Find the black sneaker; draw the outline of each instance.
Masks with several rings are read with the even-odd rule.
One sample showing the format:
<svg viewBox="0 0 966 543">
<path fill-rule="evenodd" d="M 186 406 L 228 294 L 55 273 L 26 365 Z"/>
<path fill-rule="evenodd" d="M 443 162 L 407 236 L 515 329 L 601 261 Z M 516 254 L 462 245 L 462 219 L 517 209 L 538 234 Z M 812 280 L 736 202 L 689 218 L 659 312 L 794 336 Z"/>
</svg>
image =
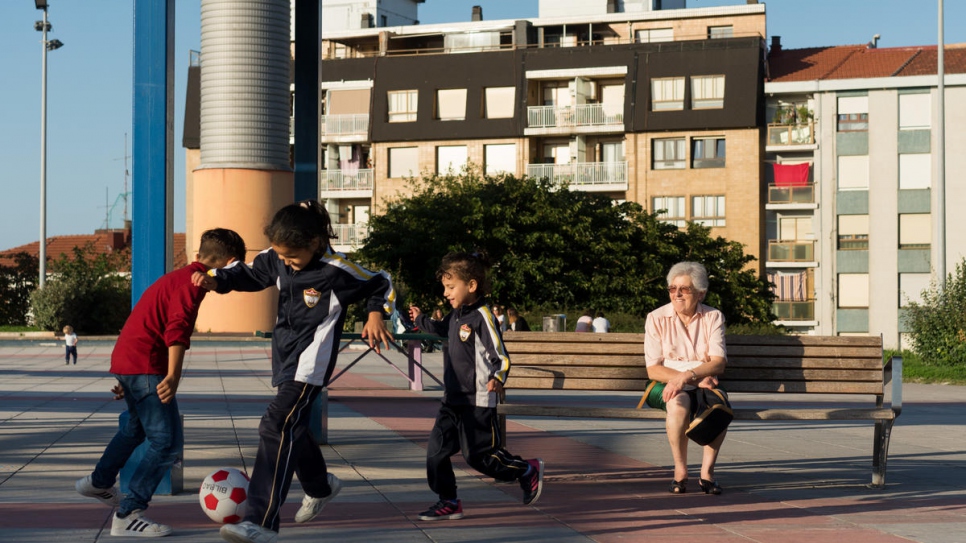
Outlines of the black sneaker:
<svg viewBox="0 0 966 543">
<path fill-rule="evenodd" d="M 527 461 L 531 467 L 530 474 L 520 478 L 520 484 L 523 491 L 523 504 L 528 505 L 534 503 L 538 500 L 542 492 L 544 469 L 544 463 L 542 459 L 532 459 Z"/>
<path fill-rule="evenodd" d="M 455 502 L 451 501 L 441 500 L 432 506 L 427 510 L 419 514 L 418 518 L 423 521 L 446 520 L 455 520 L 463 518 L 463 514 L 461 502 L 458 498 Z"/>
</svg>

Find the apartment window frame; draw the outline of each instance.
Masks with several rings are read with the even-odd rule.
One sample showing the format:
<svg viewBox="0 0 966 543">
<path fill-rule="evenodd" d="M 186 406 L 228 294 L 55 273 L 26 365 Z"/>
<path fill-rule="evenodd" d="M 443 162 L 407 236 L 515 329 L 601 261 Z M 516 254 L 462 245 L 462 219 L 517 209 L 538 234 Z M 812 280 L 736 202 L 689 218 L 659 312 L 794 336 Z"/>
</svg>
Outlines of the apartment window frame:
<svg viewBox="0 0 966 543">
<path fill-rule="evenodd" d="M 484 174 L 488 176 L 496 176 L 503 173 L 507 173 L 512 175 L 516 173 L 516 143 L 504 143 L 500 144 L 484 144 Z"/>
<path fill-rule="evenodd" d="M 726 227 L 726 209 L 725 207 L 726 199 L 725 195 L 702 195 L 698 196 L 692 196 L 692 222 L 709 227 Z"/>
<path fill-rule="evenodd" d="M 932 213 L 907 213 L 898 215 L 898 228 L 899 250 L 916 250 L 931 249 L 932 243 Z"/>
<path fill-rule="evenodd" d="M 685 76 L 678 77 L 651 78 L 651 111 L 678 111 L 684 109 L 685 97 Z M 670 93 L 670 97 L 665 96 Z"/>
<path fill-rule="evenodd" d="M 923 291 L 928 291 L 932 286 L 932 277 L 930 273 L 898 273 L 899 297 L 899 308 L 907 307 L 912 304 L 922 304 L 924 300 L 922 295 Z"/>
<path fill-rule="evenodd" d="M 711 25 L 707 27 L 708 31 L 708 39 L 725 39 L 734 37 L 734 25 Z"/>
<path fill-rule="evenodd" d="M 691 167 L 695 169 L 714 168 L 722 168 L 726 167 L 726 139 L 723 135 L 716 137 L 700 137 L 692 138 L 691 143 Z"/>
<path fill-rule="evenodd" d="M 899 190 L 906 190 L 927 189 L 931 188 L 932 174 L 932 162 L 933 158 L 931 153 L 902 153 L 898 155 L 898 186 Z"/>
<path fill-rule="evenodd" d="M 695 110 L 714 109 L 721 109 L 724 107 L 726 76 L 723 74 L 713 74 L 713 75 L 691 76 L 691 109 Z M 710 96 L 705 94 L 710 89 Z"/>
<path fill-rule="evenodd" d="M 387 176 L 390 178 L 404 178 L 418 175 L 419 171 L 418 154 L 419 148 L 414 146 L 405 146 L 403 147 L 389 147 L 387 154 Z M 413 164 L 407 169 L 406 167 L 409 163 Z M 405 164 L 399 167 L 399 163 Z"/>
<path fill-rule="evenodd" d="M 868 96 L 841 96 L 837 98 L 836 127 L 837 132 L 868 132 L 869 125 L 868 112 Z"/>
<path fill-rule="evenodd" d="M 436 89 L 435 118 L 441 121 L 461 121 L 466 119 L 467 88 L 450 88 L 448 89 Z"/>
<path fill-rule="evenodd" d="M 652 198 L 652 212 L 657 213 L 658 220 L 675 226 L 681 228 L 685 227 L 687 222 L 685 205 L 686 201 L 685 196 L 656 196 Z"/>
<path fill-rule="evenodd" d="M 483 117 L 486 119 L 498 119 L 513 118 L 514 114 L 516 93 L 516 88 L 511 86 L 509 87 L 485 87 L 483 94 Z M 509 99 L 504 95 L 509 91 Z"/>
<path fill-rule="evenodd" d="M 458 175 L 464 170 L 469 161 L 468 152 L 468 145 L 441 145 L 435 147 L 436 161 L 436 173 L 439 175 L 445 175 L 449 174 Z M 450 160 L 446 159 L 447 155 L 456 150 L 462 160 L 462 164 L 457 164 L 458 161 Z M 445 168 L 444 165 L 444 158 L 445 160 Z"/>
<path fill-rule="evenodd" d="M 413 122 L 417 121 L 418 111 L 418 89 L 405 89 L 403 90 L 393 90 L 387 91 L 388 107 L 388 123 Z M 395 109 L 400 106 L 404 109 Z"/>
<path fill-rule="evenodd" d="M 869 216 L 866 214 L 862 215 L 839 215 L 837 218 L 837 250 L 843 251 L 868 250 L 869 246 Z"/>
<path fill-rule="evenodd" d="M 687 165 L 686 148 L 686 140 L 683 136 L 673 138 L 656 138 L 652 140 L 652 161 L 651 165 L 653 170 L 686 169 Z M 669 149 L 671 158 L 667 158 Z"/>
<path fill-rule="evenodd" d="M 636 43 L 654 43 L 674 41 L 673 27 L 666 27 L 664 28 L 636 29 L 634 37 Z"/>
<path fill-rule="evenodd" d="M 836 163 L 836 173 L 837 189 L 840 191 L 852 191 L 869 190 L 870 170 L 869 155 L 838 155 Z M 862 164 L 859 163 L 864 160 Z"/>
<path fill-rule="evenodd" d="M 898 95 L 899 130 L 926 130 L 931 129 L 932 117 L 932 95 L 928 92 L 915 92 L 913 93 L 903 93 Z"/>
<path fill-rule="evenodd" d="M 840 308 L 848 308 L 865 309 L 869 308 L 870 296 L 869 273 L 839 273 L 837 279 L 837 306 Z"/>
</svg>

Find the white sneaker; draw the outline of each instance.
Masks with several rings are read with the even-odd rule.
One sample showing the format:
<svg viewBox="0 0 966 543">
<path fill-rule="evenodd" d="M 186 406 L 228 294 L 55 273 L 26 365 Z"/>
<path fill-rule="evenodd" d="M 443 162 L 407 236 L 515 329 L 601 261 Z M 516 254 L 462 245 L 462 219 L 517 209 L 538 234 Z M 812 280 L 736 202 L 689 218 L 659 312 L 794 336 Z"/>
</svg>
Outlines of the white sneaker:
<svg viewBox="0 0 966 543">
<path fill-rule="evenodd" d="M 249 521 L 244 521 L 237 524 L 226 524 L 221 527 L 220 532 L 221 537 L 226 541 L 237 543 L 277 543 L 278 539 L 278 533 L 255 524 Z"/>
<path fill-rule="evenodd" d="M 314 498 L 306 495 L 303 499 L 301 508 L 297 512 L 294 519 L 296 523 L 302 523 L 310 521 L 318 515 L 326 504 L 334 498 L 341 490 L 342 484 L 339 478 L 328 472 L 327 480 L 331 490 L 330 494 L 324 497 L 318 498 Z"/>
<path fill-rule="evenodd" d="M 160 537 L 169 535 L 172 531 L 171 527 L 166 525 L 154 522 L 141 514 L 142 510 L 134 510 L 122 519 L 115 514 L 113 518 L 111 532 L 111 536 L 148 537 Z"/>
<path fill-rule="evenodd" d="M 103 489 L 95 487 L 92 483 L 90 474 L 78 480 L 75 484 L 76 491 L 83 496 L 95 498 L 107 505 L 114 507 L 118 506 L 121 501 L 121 494 L 116 484 L 112 488 Z"/>
</svg>

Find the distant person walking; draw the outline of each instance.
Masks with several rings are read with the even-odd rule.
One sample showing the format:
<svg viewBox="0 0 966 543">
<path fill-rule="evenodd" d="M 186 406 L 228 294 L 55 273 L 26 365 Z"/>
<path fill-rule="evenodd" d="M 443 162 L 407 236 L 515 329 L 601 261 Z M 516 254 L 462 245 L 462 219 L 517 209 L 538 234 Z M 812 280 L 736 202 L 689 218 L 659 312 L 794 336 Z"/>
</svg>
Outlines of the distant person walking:
<svg viewBox="0 0 966 543">
<path fill-rule="evenodd" d="M 507 308 L 507 320 L 508 322 L 507 329 L 514 331 L 531 331 L 531 330 L 526 319 L 519 314 L 515 308 Z"/>
<path fill-rule="evenodd" d="M 592 323 L 593 332 L 598 333 L 608 333 L 610 330 L 610 323 L 605 317 L 603 311 L 598 311 L 595 318 Z"/>
<path fill-rule="evenodd" d="M 74 331 L 73 326 L 68 325 L 63 328 L 65 343 L 65 362 L 68 366 L 72 357 L 75 366 L 77 362 L 77 351 L 76 346 L 78 342 L 78 338 Z"/>
<path fill-rule="evenodd" d="M 577 320 L 575 328 L 575 332 L 591 332 L 592 328 L 594 315 L 593 310 L 587 308 Z"/>
</svg>

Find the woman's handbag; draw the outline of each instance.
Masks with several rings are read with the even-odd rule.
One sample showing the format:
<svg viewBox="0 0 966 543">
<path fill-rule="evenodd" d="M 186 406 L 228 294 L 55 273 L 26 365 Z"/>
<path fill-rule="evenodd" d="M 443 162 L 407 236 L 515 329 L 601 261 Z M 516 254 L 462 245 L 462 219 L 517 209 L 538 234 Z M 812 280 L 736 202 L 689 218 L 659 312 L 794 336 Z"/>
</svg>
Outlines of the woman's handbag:
<svg viewBox="0 0 966 543">
<path fill-rule="evenodd" d="M 734 416 L 727 394 L 720 389 L 697 388 L 692 397 L 694 417 L 686 432 L 687 437 L 698 444 L 703 446 L 712 443 L 728 427 Z"/>
<path fill-rule="evenodd" d="M 688 438 L 700 445 L 707 445 L 715 440 L 728 426 L 734 417 L 730 402 L 725 391 L 718 389 L 696 388 L 697 389 L 685 391 L 690 397 L 691 405 L 692 421 L 685 433 Z M 650 407 L 666 411 L 666 404 L 663 399 L 662 394 L 666 383 L 650 380 L 636 408 L 641 409 L 645 404 Z"/>
</svg>

